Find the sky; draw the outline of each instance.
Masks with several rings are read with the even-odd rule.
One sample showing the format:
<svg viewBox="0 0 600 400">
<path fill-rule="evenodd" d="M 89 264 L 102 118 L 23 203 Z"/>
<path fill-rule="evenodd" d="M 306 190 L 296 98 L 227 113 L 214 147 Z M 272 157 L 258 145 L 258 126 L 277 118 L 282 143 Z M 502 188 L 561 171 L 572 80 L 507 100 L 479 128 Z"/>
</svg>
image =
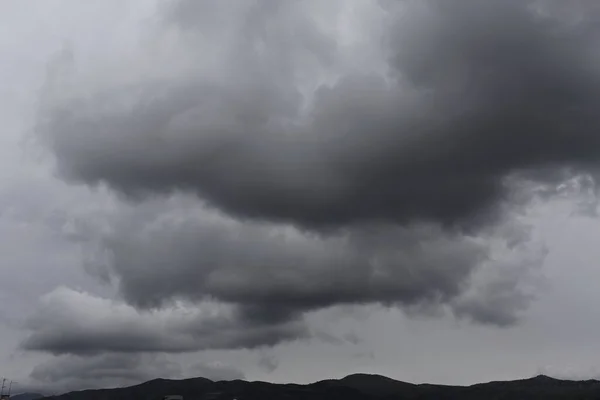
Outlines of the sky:
<svg viewBox="0 0 600 400">
<path fill-rule="evenodd" d="M 596 180 L 600 177 L 600 31 L 600 7 L 594 0 L 395 0 L 143 0 L 88 2 L 72 0 L 8 0 L 0 2 L 0 293 L 0 375 L 15 381 L 15 391 L 38 390 L 48 393 L 136 384 L 155 378 L 240 379 L 306 383 L 365 371 L 415 383 L 464 384 L 545 375 L 573 379 L 600 378 L 599 245 Z"/>
</svg>

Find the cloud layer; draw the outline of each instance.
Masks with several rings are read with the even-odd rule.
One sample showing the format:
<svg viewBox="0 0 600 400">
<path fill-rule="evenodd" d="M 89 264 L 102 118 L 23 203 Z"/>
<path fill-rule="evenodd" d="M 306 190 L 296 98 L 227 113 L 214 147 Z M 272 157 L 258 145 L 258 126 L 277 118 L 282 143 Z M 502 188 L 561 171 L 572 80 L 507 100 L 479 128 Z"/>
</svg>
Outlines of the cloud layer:
<svg viewBox="0 0 600 400">
<path fill-rule="evenodd" d="M 106 352 L 135 353 L 167 352 L 174 353 L 189 352 L 210 349 L 228 349 L 251 348 L 273 345 L 282 341 L 306 337 L 307 333 L 304 326 L 296 322 L 268 323 L 261 324 L 255 321 L 251 324 L 236 316 L 229 307 L 212 304 L 203 304 L 197 308 L 188 308 L 182 307 L 154 312 L 141 313 L 128 305 L 65 288 L 59 288 L 44 297 L 37 313 L 29 318 L 27 326 L 32 332 L 22 343 L 23 349 L 48 351 L 54 354 L 94 355 Z"/>
<path fill-rule="evenodd" d="M 124 63 L 84 68 L 67 52 L 60 54 L 52 66 L 41 102 L 37 136 L 53 155 L 62 178 L 96 187 L 99 183 L 122 196 L 117 208 L 101 215 L 101 225 L 88 218 L 62 221 L 73 229 L 71 236 L 98 249 L 91 272 L 116 286 L 128 305 L 108 306 L 105 301 L 62 289 L 49 295 L 29 326 L 32 332 L 23 347 L 56 353 L 95 354 L 102 352 L 181 352 L 214 348 L 255 348 L 307 336 L 302 318 L 308 313 L 333 306 L 375 303 L 401 307 L 410 313 L 446 310 L 461 318 L 503 326 L 513 324 L 532 299 L 527 279 L 544 258 L 544 250 L 529 233 L 522 213 L 535 193 L 550 192 L 567 179 L 587 172 L 592 188 L 600 154 L 599 117 L 600 81 L 596 23 L 599 10 L 592 2 L 580 1 L 569 14 L 552 1 L 474 0 L 369 3 L 353 10 L 342 3 L 255 1 L 222 4 L 209 1 L 178 0 L 160 7 L 152 43 L 137 49 Z M 174 320 L 172 329 L 154 332 L 147 323 L 180 301 L 199 304 L 193 317 Z M 60 310 L 76 310 L 72 303 L 111 310 L 109 319 L 101 310 L 72 319 Z M 226 312 L 205 316 L 209 300 Z M 344 21 L 354 18 L 352 34 Z"/>
<path fill-rule="evenodd" d="M 425 220 L 460 226 L 488 217 L 512 192 L 505 179 L 525 171 L 544 181 L 558 179 L 553 169 L 594 167 L 597 163 L 600 140 L 596 133 L 599 84 L 595 24 L 596 8 L 582 2 L 586 15 L 574 25 L 546 1 L 539 10 L 529 6 L 534 2 L 458 0 L 451 5 L 435 0 L 416 3 L 402 3 L 382 20 L 392 27 L 386 34 L 387 75 L 337 72 L 335 61 L 344 53 L 313 21 L 311 11 L 293 3 L 245 2 L 230 25 L 208 31 L 196 20 L 199 32 L 188 33 L 185 43 L 204 45 L 203 35 L 225 33 L 225 55 L 214 55 L 224 68 L 217 78 L 202 64 L 186 74 L 106 88 L 89 96 L 49 105 L 42 131 L 65 177 L 93 184 L 103 182 L 127 194 L 138 195 L 182 189 L 192 191 L 218 209 L 237 216 L 288 222 L 307 227 L 337 227 L 360 221 L 380 220 L 397 223 Z M 188 13 L 171 12 L 172 22 L 187 26 L 190 18 L 223 17 L 234 11 L 203 3 Z M 305 95 L 307 84 L 300 77 L 316 71 L 337 73 L 337 79 Z M 155 60 L 169 71 L 165 60 Z M 174 3 L 192 9 L 185 1 Z"/>
</svg>

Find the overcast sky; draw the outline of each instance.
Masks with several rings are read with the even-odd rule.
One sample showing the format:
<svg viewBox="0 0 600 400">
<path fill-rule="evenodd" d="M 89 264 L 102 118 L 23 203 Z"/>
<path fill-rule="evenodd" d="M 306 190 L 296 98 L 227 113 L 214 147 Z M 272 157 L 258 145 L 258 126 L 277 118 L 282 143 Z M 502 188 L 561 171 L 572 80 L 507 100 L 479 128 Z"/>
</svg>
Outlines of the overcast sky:
<svg viewBox="0 0 600 400">
<path fill-rule="evenodd" d="M 0 207 L 0 338 L 0 375 L 18 381 L 19 390 L 62 391 L 133 384 L 158 377 L 265 380 L 303 383 L 360 372 L 379 373 L 403 381 L 458 384 L 527 377 L 541 373 L 568 378 L 600 377 L 600 290 L 600 252 L 595 181 L 600 175 L 600 8 L 595 1 L 507 0 L 227 0 L 102 0 L 9 0 L 0 2 Z"/>
</svg>

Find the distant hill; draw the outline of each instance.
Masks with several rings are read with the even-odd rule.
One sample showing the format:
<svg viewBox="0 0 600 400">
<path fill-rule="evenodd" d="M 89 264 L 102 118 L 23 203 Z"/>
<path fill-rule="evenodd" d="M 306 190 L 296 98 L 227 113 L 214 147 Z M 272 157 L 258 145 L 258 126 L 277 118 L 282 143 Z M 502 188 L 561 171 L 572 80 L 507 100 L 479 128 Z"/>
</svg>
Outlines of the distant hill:
<svg viewBox="0 0 600 400">
<path fill-rule="evenodd" d="M 21 393 L 19 394 L 13 395 L 9 398 L 12 400 L 36 400 L 44 397 L 45 396 L 39 393 Z"/>
<path fill-rule="evenodd" d="M 355 389 L 363 393 L 381 397 L 390 396 L 400 393 L 405 395 L 416 394 L 419 390 L 419 386 L 412 384 L 395 380 L 381 375 L 361 374 L 354 374 L 338 380 L 329 380 L 318 382 L 313 386 L 318 387 L 346 387 Z"/>
<path fill-rule="evenodd" d="M 248 382 L 239 380 L 214 382 L 204 378 L 197 378 L 182 380 L 157 379 L 138 385 L 124 388 L 80 391 L 44 398 L 50 400 L 160 400 L 163 396 L 172 394 L 181 395 L 187 400 L 337 400 L 460 400 L 480 399 L 484 400 L 515 399 L 523 400 L 536 399 L 567 399 L 571 400 L 600 399 L 600 381 L 593 380 L 581 381 L 570 381 L 554 379 L 546 376 L 538 376 L 533 378 L 513 381 L 493 382 L 468 386 L 450 386 L 406 383 L 378 375 L 354 374 L 338 380 L 326 380 L 307 385 L 289 384 L 275 384 L 263 382 Z M 37 400 L 21 398 L 16 400 Z"/>
</svg>

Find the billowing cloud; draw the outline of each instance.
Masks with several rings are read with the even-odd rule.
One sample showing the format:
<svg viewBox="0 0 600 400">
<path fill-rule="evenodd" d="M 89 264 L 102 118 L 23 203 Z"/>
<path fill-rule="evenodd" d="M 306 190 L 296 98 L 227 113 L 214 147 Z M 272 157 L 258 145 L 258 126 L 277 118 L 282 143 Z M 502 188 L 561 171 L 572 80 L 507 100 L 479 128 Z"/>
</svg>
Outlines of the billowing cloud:
<svg viewBox="0 0 600 400">
<path fill-rule="evenodd" d="M 206 304 L 191 308 L 180 307 L 153 312 L 140 313 L 132 307 L 125 304 L 65 288 L 60 288 L 43 297 L 42 302 L 36 314 L 29 318 L 27 327 L 31 332 L 22 343 L 23 349 L 49 352 L 55 354 L 94 355 L 106 352 L 124 353 L 161 352 L 181 353 L 209 349 L 223 349 L 254 348 L 276 344 L 282 341 L 296 339 L 307 335 L 306 328 L 298 322 L 266 323 L 250 322 L 236 316 L 235 312 L 228 307 L 212 304 Z"/>
<path fill-rule="evenodd" d="M 260 347 L 303 336 L 305 314 L 330 307 L 371 303 L 402 307 L 409 313 L 451 312 L 457 317 L 502 326 L 514 323 L 533 297 L 528 280 L 546 253 L 528 231 L 522 212 L 534 194 L 556 193 L 563 181 L 585 173 L 591 192 L 600 156 L 599 116 L 600 70 L 596 22 L 600 12 L 592 2 L 580 1 L 573 7 L 581 13 L 567 13 L 552 1 L 477 0 L 350 3 L 252 1 L 229 4 L 204 1 L 177 0 L 161 6 L 151 40 L 115 64 L 88 66 L 77 62 L 77 55 L 63 52 L 53 65 L 41 101 L 37 137 L 54 154 L 60 175 L 67 181 L 105 186 L 127 199 L 98 222 L 72 220 L 70 236 L 97 249 L 88 270 L 116 286 L 127 305 L 120 304 L 101 325 L 82 314 L 77 322 L 64 316 L 60 325 L 41 313 L 31 320 L 32 335 L 25 341 L 25 348 L 62 353 L 113 351 L 188 351 L 212 348 Z M 199 311 L 158 331 L 149 323 L 178 302 L 216 305 L 227 313 L 207 316 Z M 58 290 L 46 302 L 68 303 L 61 297 L 74 295 Z M 595 201 L 585 203 L 585 213 L 594 213 Z"/>
<path fill-rule="evenodd" d="M 193 55 L 189 56 L 192 72 L 105 88 L 84 98 L 71 94 L 64 102 L 48 100 L 40 125 L 41 135 L 57 157 L 59 168 L 66 177 L 91 184 L 103 182 L 124 193 L 139 195 L 189 189 L 216 207 L 236 216 L 282 221 L 308 227 L 336 227 L 359 221 L 381 220 L 398 223 L 423 220 L 462 225 L 489 218 L 512 191 L 506 178 L 525 173 L 542 181 L 556 181 L 558 170 L 596 168 L 600 152 L 597 110 L 600 88 L 595 21 L 599 10 L 590 2 L 578 2 L 584 16 L 574 21 L 547 1 L 536 8 L 533 1 L 494 0 L 483 3 L 472 0 L 402 2 L 381 19 L 391 28 L 381 36 L 388 75 L 349 73 L 336 69 L 346 49 L 328 44 L 337 38 L 319 28 L 308 6 L 267 1 L 247 2 L 232 8 L 174 2 L 198 12 L 173 12 L 170 18 L 202 30 L 185 35 L 190 50 L 202 51 L 206 36 L 224 34 L 222 53 L 211 54 L 213 62 L 223 66 L 218 77 Z M 210 29 L 189 18 L 217 20 L 231 14 L 232 23 Z M 320 84 L 316 77 L 308 84 L 301 78 L 314 72 L 316 76 L 338 74 L 334 83 Z M 170 72 L 167 60 L 158 60 L 159 66 Z"/>
<path fill-rule="evenodd" d="M 310 336 L 324 341 L 323 332 L 309 329 L 302 317 L 308 312 L 335 306 L 375 303 L 404 307 L 408 312 L 448 309 L 459 317 L 501 326 L 512 324 L 529 303 L 532 294 L 523 285 L 542 259 L 544 252 L 520 241 L 523 230 L 501 232 L 486 239 L 448 235 L 429 225 L 405 229 L 375 226 L 370 229 L 353 230 L 343 236 L 324 238 L 289 228 L 253 223 L 241 223 L 233 219 L 211 213 L 187 197 L 173 197 L 168 202 L 160 201 L 119 208 L 116 214 L 106 214 L 102 221 L 103 230 L 83 219 L 87 224 L 81 228 L 77 221 L 66 221 L 70 226 L 69 234 L 85 241 L 95 234 L 101 252 L 95 268 L 101 276 L 113 276 L 128 304 L 61 287 L 43 297 L 37 312 L 28 319 L 27 327 L 30 332 L 22 344 L 23 349 L 62 354 L 94 355 L 104 352 L 166 352 L 177 353 L 211 349 L 262 348 Z M 336 341 L 354 341 L 351 336 Z"/>
<path fill-rule="evenodd" d="M 475 304 L 480 304 L 491 285 L 496 285 L 496 295 L 512 300 L 507 302 L 493 301 L 486 313 L 514 315 L 529 301 L 520 295 L 519 278 L 526 275 L 543 260 L 543 251 L 532 245 L 529 232 L 518 219 L 511 220 L 510 229 L 499 228 L 482 237 L 471 237 L 446 232 L 434 225 L 418 225 L 407 227 L 376 225 L 354 227 L 339 234 L 324 236 L 298 230 L 292 227 L 238 220 L 211 212 L 186 196 L 175 196 L 166 201 L 158 200 L 121 208 L 114 214 L 106 214 L 101 223 L 109 227 L 95 231 L 101 252 L 97 262 L 99 276 L 114 276 L 120 292 L 129 303 L 141 308 L 154 309 L 178 300 L 201 302 L 209 299 L 236 306 L 246 320 L 260 323 L 285 321 L 301 317 L 303 313 L 333 306 L 374 303 L 417 309 L 448 304 L 461 310 L 460 314 L 476 320 L 504 325 L 507 317 L 480 316 Z M 473 306 L 469 309 L 461 300 L 467 293 Z M 497 286 L 499 281 L 511 280 L 512 285 Z M 94 236 L 94 229 L 87 225 L 87 235 Z M 76 221 L 71 224 L 76 231 L 79 226 Z M 469 287 L 478 292 L 465 292 Z"/>
</svg>

